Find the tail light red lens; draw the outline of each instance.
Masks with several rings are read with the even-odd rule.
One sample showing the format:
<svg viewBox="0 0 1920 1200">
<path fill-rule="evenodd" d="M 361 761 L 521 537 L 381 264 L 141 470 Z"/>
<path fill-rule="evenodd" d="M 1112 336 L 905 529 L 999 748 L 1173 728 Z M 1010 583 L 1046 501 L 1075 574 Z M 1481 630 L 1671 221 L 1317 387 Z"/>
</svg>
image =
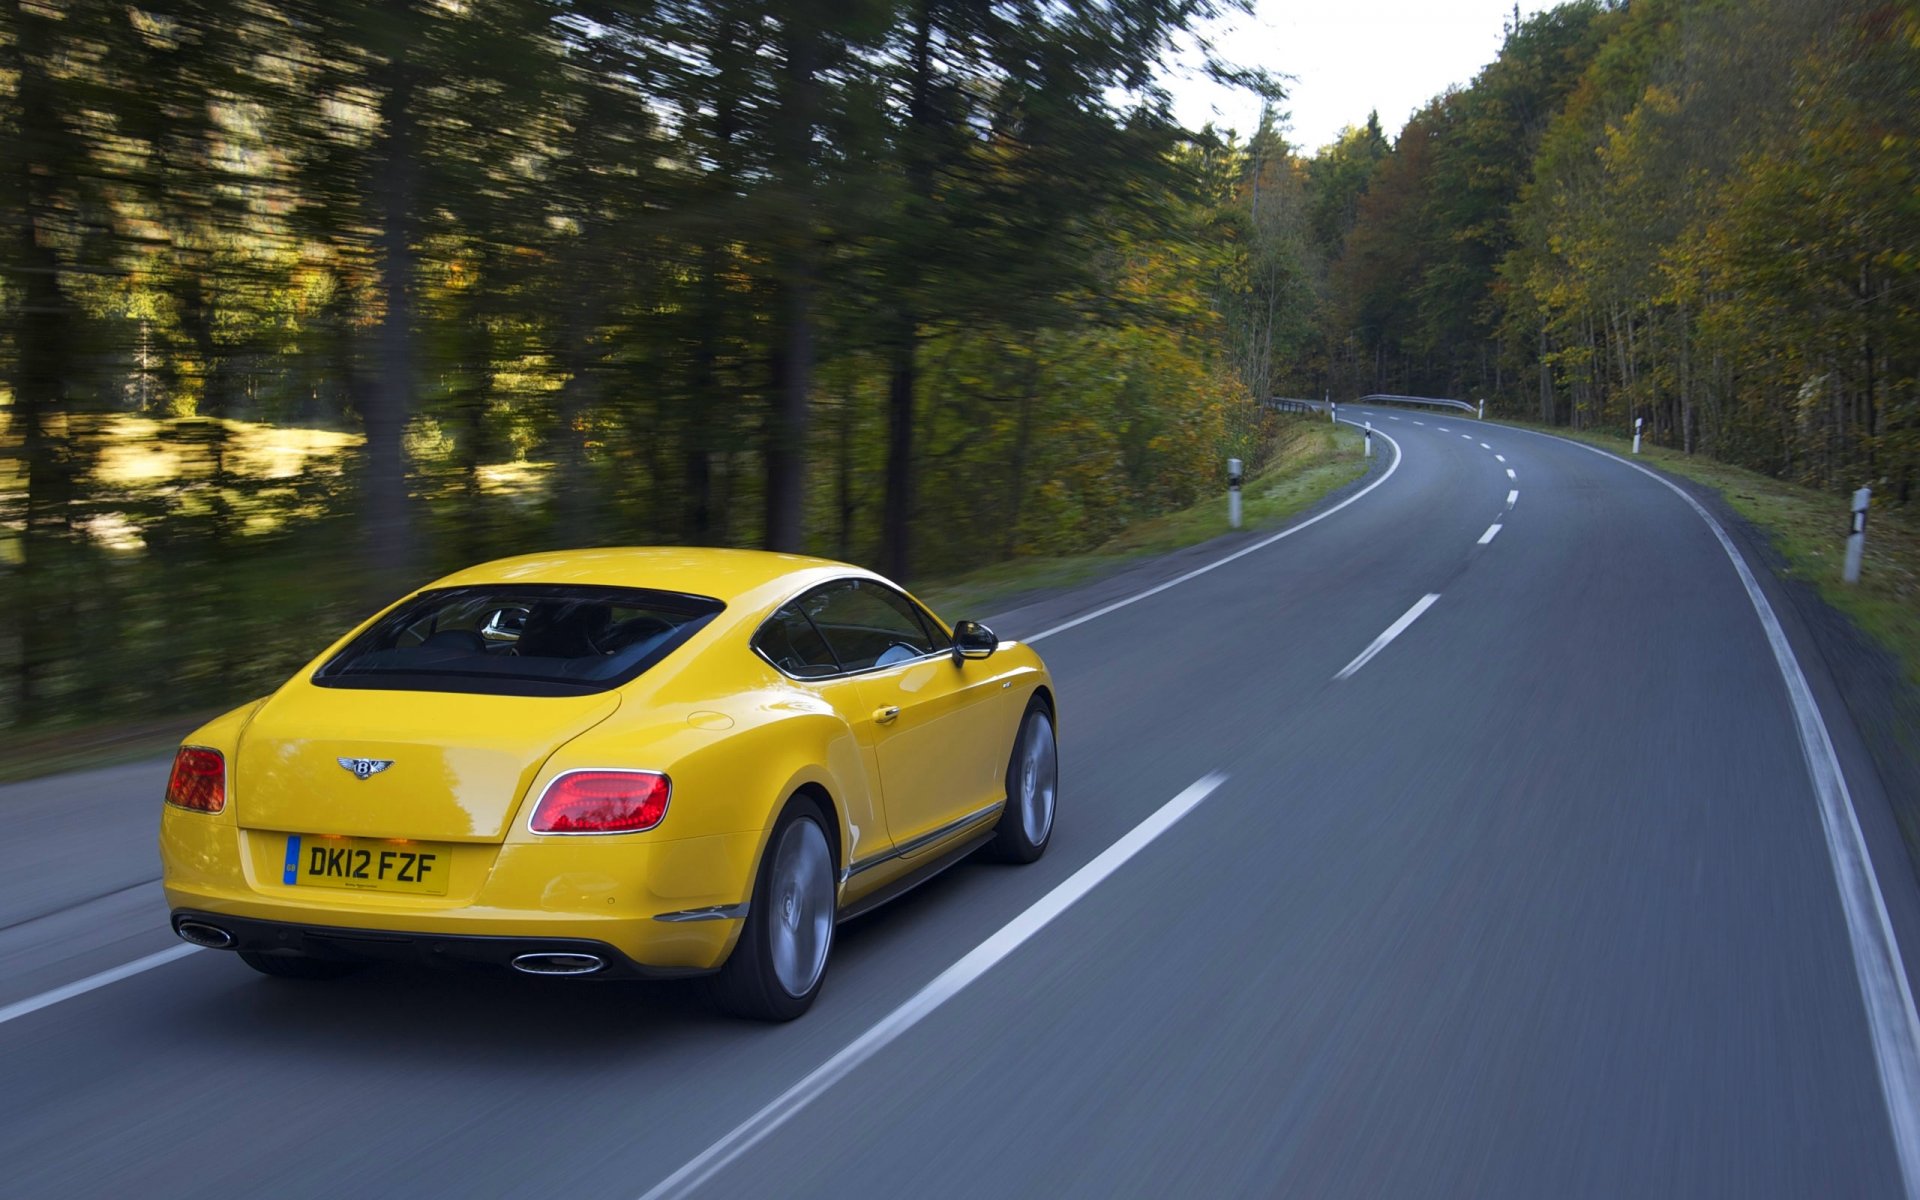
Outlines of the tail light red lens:
<svg viewBox="0 0 1920 1200">
<path fill-rule="evenodd" d="M 167 786 L 166 803 L 180 808 L 207 813 L 220 813 L 224 808 L 226 799 L 224 758 L 219 751 L 196 747 L 182 747 L 177 752 Z"/>
<path fill-rule="evenodd" d="M 621 833 L 645 831 L 658 825 L 665 815 L 670 793 L 670 783 L 666 775 L 650 772 L 584 770 L 567 773 L 550 783 L 529 820 L 529 828 L 534 833 L 569 834 Z"/>
</svg>

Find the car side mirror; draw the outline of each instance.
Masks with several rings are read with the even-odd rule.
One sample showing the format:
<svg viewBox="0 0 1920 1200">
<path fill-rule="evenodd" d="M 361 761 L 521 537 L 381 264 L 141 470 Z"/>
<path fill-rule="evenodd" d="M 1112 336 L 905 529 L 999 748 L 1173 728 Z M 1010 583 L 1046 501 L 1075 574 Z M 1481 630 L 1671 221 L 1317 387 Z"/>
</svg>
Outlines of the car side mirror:
<svg viewBox="0 0 1920 1200">
<path fill-rule="evenodd" d="M 997 650 L 999 640 L 991 629 L 977 621 L 963 620 L 954 625 L 952 654 L 957 665 L 967 659 L 984 659 L 989 657 Z"/>
</svg>

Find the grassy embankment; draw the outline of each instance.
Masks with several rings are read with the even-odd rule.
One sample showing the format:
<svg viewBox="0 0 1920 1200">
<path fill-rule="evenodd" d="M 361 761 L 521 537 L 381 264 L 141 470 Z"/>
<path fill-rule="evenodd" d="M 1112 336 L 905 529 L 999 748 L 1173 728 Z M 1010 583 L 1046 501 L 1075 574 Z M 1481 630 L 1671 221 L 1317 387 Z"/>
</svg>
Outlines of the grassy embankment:
<svg viewBox="0 0 1920 1200">
<path fill-rule="evenodd" d="M 1903 513 L 1879 497 L 1870 511 L 1861 580 L 1851 587 L 1840 581 L 1850 509 L 1847 498 L 1789 483 L 1706 457 L 1644 443 L 1640 462 L 1716 489 L 1735 511 L 1766 533 L 1788 564 L 1788 576 L 1814 586 L 1821 596 L 1901 660 L 1908 680 L 1920 685 L 1920 514 Z M 1630 437 L 1546 427 L 1524 422 L 1504 422 L 1587 443 L 1632 458 Z"/>
<path fill-rule="evenodd" d="M 916 593 L 945 618 L 980 616 L 1005 608 L 1024 595 L 1083 584 L 1145 557 L 1192 545 L 1228 532 L 1224 480 L 1221 494 L 1182 510 L 1138 522 L 1095 550 L 1076 556 L 1019 558 L 918 587 Z M 1283 421 L 1270 461 L 1260 474 L 1248 479 L 1243 489 L 1244 528 L 1253 531 L 1274 526 L 1365 472 L 1361 435 L 1349 426 L 1306 418 Z"/>
<path fill-rule="evenodd" d="M 1145 556 L 1191 545 L 1227 531 L 1224 497 L 1215 497 L 1190 508 L 1137 523 L 1094 552 L 1063 558 L 1028 558 L 995 565 L 916 590 L 945 615 L 984 615 L 1014 596 L 1085 582 Z M 166 754 L 181 737 L 218 710 L 0 734 L 0 782 L 137 760 Z M 1310 421 L 1284 422 L 1271 462 L 1244 490 L 1246 524 L 1249 530 L 1272 526 L 1365 471 L 1358 435 L 1350 429 Z"/>
</svg>

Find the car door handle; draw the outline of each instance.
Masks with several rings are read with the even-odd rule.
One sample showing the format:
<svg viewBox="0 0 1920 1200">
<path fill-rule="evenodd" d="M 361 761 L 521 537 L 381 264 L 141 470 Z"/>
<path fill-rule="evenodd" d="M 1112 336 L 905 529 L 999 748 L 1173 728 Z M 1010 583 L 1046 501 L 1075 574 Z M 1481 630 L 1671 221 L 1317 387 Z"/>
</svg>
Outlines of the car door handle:
<svg viewBox="0 0 1920 1200">
<path fill-rule="evenodd" d="M 877 708 L 873 714 L 873 720 L 879 724 L 889 724 L 899 717 L 900 707 L 888 705 Z"/>
</svg>

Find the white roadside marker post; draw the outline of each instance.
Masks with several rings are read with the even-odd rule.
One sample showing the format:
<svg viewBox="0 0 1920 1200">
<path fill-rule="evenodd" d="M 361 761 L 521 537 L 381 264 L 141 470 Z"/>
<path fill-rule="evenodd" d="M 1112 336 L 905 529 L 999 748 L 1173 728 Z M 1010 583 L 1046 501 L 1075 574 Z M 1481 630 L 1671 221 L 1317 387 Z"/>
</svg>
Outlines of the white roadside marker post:
<svg viewBox="0 0 1920 1200">
<path fill-rule="evenodd" d="M 1370 419 L 1365 424 L 1364 457 L 1371 458 L 1371 440 L 1372 432 Z"/>
<path fill-rule="evenodd" d="M 1329 400 L 1327 404 L 1330 415 L 1330 423 L 1337 423 L 1338 419 L 1337 414 L 1337 403 Z"/>
<path fill-rule="evenodd" d="M 1240 529 L 1242 522 L 1242 460 L 1238 458 L 1228 458 L 1228 511 L 1230 528 L 1236 530 Z"/>
<path fill-rule="evenodd" d="M 1644 418 L 1636 418 L 1632 452 L 1635 456 L 1641 454 L 1641 447 L 1642 427 Z"/>
<path fill-rule="evenodd" d="M 1484 420 L 1485 414 L 1485 399 L 1481 398 L 1478 403 L 1478 419 Z"/>
<path fill-rule="evenodd" d="M 1856 584 L 1860 577 L 1864 547 L 1864 536 L 1871 491 L 1870 487 L 1863 486 L 1854 493 L 1852 501 L 1852 515 L 1843 568 L 1843 581 L 1848 584 Z"/>
</svg>

